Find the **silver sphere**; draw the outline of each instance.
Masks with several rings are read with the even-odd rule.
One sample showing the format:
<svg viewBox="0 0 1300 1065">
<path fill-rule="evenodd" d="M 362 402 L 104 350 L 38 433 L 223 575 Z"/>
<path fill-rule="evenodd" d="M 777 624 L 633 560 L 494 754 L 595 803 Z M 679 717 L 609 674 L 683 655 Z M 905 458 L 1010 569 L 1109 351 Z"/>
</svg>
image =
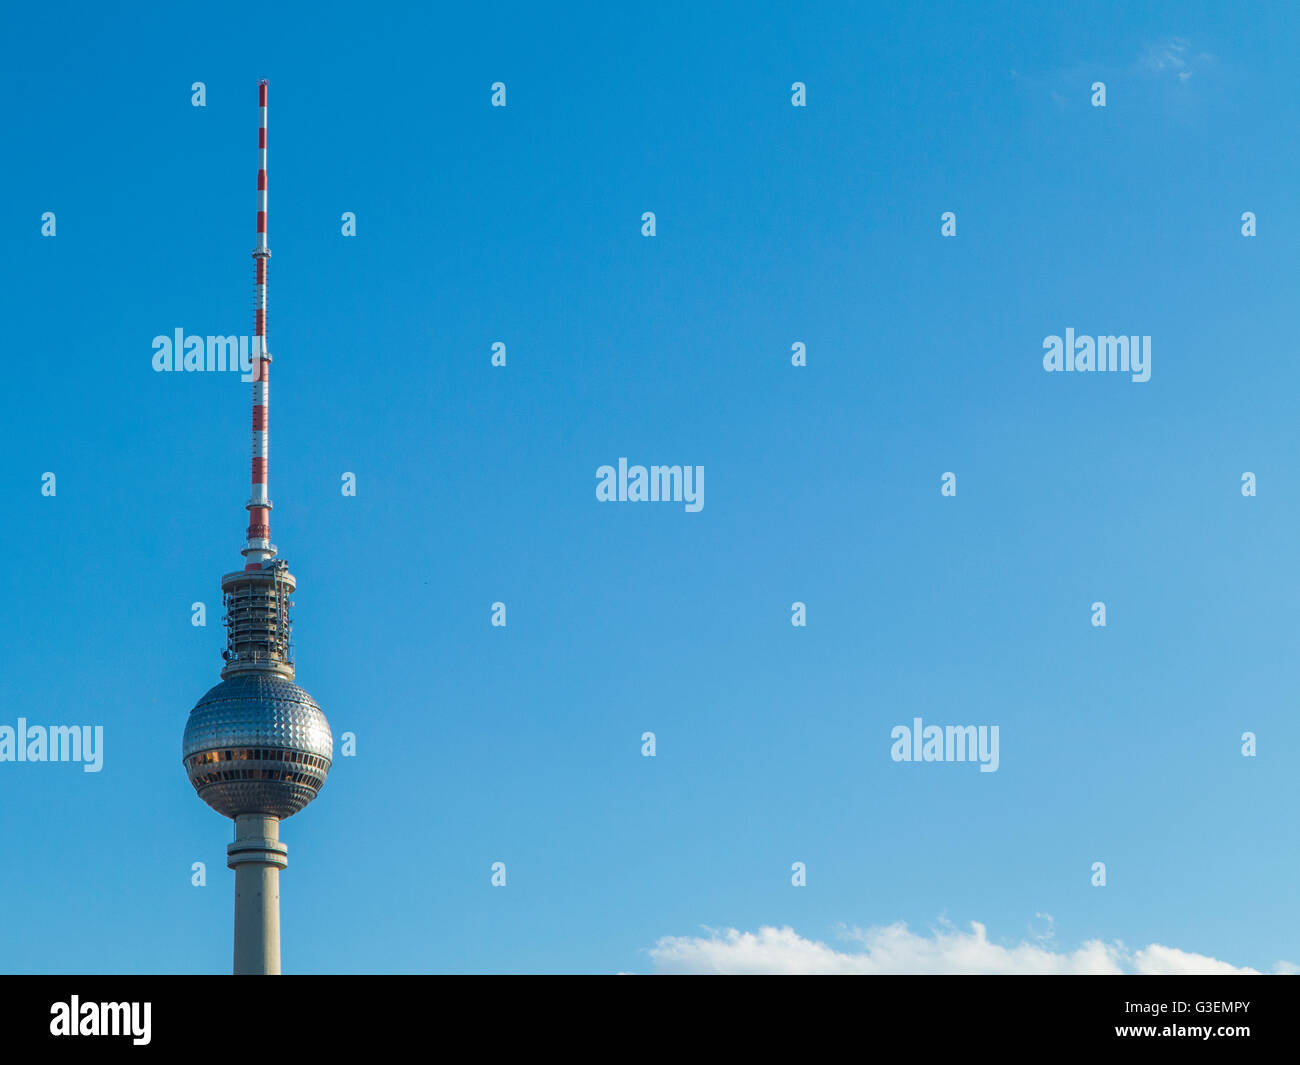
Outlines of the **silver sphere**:
<svg viewBox="0 0 1300 1065">
<path fill-rule="evenodd" d="M 265 814 L 284 819 L 305 807 L 324 785 L 332 760 L 332 735 L 324 713 L 306 691 L 276 673 L 253 672 L 233 675 L 206 692 L 190 713 L 183 738 L 183 764 L 198 795 L 216 811 L 232 819 L 241 814 Z"/>
</svg>

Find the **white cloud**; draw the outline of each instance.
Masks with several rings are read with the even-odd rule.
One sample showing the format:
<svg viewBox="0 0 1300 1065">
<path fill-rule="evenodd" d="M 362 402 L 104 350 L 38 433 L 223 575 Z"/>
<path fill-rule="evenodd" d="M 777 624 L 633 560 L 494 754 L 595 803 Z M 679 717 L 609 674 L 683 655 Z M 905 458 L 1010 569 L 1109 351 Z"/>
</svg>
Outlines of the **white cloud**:
<svg viewBox="0 0 1300 1065">
<path fill-rule="evenodd" d="M 1055 936 L 1055 920 L 1050 913 L 1035 913 L 1035 919 L 1030 928 L 1031 933 L 1035 941 L 1044 948 L 1049 948 Z"/>
<path fill-rule="evenodd" d="M 972 921 L 968 932 L 946 924 L 927 935 L 914 933 L 902 922 L 883 927 L 844 930 L 841 935 L 855 945 L 844 951 L 800 936 L 790 927 L 761 926 L 758 932 L 706 929 L 708 936 L 661 938 L 649 952 L 658 973 L 777 974 L 1257 974 L 1257 970 L 1237 966 L 1202 955 L 1154 944 L 1130 953 L 1120 941 L 1090 940 L 1074 951 L 1052 950 L 1050 938 L 1006 946 L 989 941 L 985 925 Z M 1290 963 L 1280 962 L 1274 971 L 1286 972 Z"/>
<path fill-rule="evenodd" d="M 1168 73 L 1176 75 L 1179 81 L 1186 82 L 1192 77 L 1194 71 L 1212 63 L 1214 57 L 1206 53 L 1196 53 L 1192 51 L 1190 43 L 1183 38 L 1171 37 L 1148 47 L 1139 61 L 1141 67 L 1150 72 L 1158 75 Z"/>
<path fill-rule="evenodd" d="M 1200 954 L 1185 952 L 1174 948 L 1153 944 L 1136 952 L 1135 959 L 1138 973 L 1145 975 L 1212 975 L 1257 974 L 1257 970 L 1238 967 Z"/>
<path fill-rule="evenodd" d="M 1187 67 L 1187 56 L 1189 44 L 1186 40 L 1174 37 L 1149 47 L 1143 57 L 1143 65 L 1156 72 L 1162 72 L 1166 70 L 1184 71 Z"/>
</svg>

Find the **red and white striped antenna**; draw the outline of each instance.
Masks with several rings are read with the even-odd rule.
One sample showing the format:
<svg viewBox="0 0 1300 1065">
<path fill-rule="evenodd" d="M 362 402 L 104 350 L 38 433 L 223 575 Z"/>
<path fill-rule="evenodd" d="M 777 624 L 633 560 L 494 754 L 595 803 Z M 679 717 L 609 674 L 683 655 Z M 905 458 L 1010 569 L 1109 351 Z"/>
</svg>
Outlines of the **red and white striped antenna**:
<svg viewBox="0 0 1300 1065">
<path fill-rule="evenodd" d="M 255 285 L 255 328 L 252 340 L 252 436 L 251 497 L 246 507 L 249 515 L 246 546 L 241 550 L 246 560 L 244 570 L 257 570 L 277 552 L 270 540 L 270 511 L 272 507 L 268 494 L 269 397 L 269 372 L 271 360 L 266 341 L 267 289 L 267 260 L 272 256 L 267 244 L 267 80 L 259 82 L 260 114 L 257 231 L 257 243 L 252 255 L 256 262 Z"/>
</svg>

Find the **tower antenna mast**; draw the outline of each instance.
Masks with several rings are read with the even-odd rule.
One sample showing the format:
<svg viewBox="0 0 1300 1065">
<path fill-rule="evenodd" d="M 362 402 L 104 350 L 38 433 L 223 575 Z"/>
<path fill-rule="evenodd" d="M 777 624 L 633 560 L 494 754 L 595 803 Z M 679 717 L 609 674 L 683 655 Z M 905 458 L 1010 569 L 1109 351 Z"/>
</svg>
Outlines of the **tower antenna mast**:
<svg viewBox="0 0 1300 1065">
<path fill-rule="evenodd" d="M 276 550 L 270 539 L 270 512 L 272 505 L 268 493 L 269 426 L 269 379 L 271 360 L 266 338 L 267 312 L 267 267 L 271 253 L 267 243 L 268 186 L 267 181 L 267 123 L 268 83 L 263 79 L 259 84 L 259 107 L 260 111 L 257 230 L 257 242 L 252 254 L 255 261 L 255 319 L 252 343 L 252 426 L 251 495 L 246 507 L 249 517 L 246 546 L 242 549 L 246 570 L 261 569 L 266 561 L 275 555 Z"/>
</svg>

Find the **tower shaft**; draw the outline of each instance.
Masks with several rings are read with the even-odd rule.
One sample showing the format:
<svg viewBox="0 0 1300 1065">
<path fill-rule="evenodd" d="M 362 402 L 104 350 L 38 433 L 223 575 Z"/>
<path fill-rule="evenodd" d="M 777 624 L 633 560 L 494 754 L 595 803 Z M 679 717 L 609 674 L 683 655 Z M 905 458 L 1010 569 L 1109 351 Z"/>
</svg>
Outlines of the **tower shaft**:
<svg viewBox="0 0 1300 1065">
<path fill-rule="evenodd" d="M 279 820 L 273 816 L 261 814 L 240 814 L 235 819 L 235 841 L 228 846 L 228 867 L 235 871 L 235 894 L 233 971 L 235 975 L 277 975 L 281 972 L 280 935 L 279 871 L 287 866 L 287 847 L 278 840 Z"/>
</svg>

